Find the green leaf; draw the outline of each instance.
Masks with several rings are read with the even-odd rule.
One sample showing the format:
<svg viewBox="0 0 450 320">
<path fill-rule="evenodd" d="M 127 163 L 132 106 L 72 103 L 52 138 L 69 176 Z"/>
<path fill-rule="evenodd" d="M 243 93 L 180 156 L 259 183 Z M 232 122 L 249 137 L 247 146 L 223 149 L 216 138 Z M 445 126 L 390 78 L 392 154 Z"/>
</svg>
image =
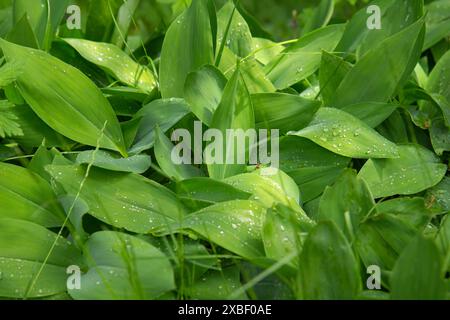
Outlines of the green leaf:
<svg viewBox="0 0 450 320">
<path fill-rule="evenodd" d="M 142 176 L 130 173 L 122 173 L 96 168 L 90 170 L 89 176 L 85 179 L 86 171 L 82 166 L 68 166 L 53 165 L 47 166 L 47 170 L 57 182 L 61 184 L 67 194 L 77 194 L 80 190 L 80 197 L 86 202 L 90 209 L 89 213 L 103 222 L 118 228 L 123 228 L 129 231 L 140 233 L 148 233 L 162 225 L 173 222 L 180 221 L 184 214 L 184 208 L 173 193 L 157 183 Z"/>
<path fill-rule="evenodd" d="M 225 300 L 236 290 L 241 286 L 239 267 L 231 266 L 219 271 L 211 270 L 204 274 L 201 279 L 197 281 L 186 289 L 186 293 L 191 299 L 208 300 Z M 237 297 L 238 300 L 245 299 L 246 295 L 242 293 L 241 297 Z"/>
<path fill-rule="evenodd" d="M 81 164 L 87 164 L 92 163 L 93 166 L 113 171 L 126 172 L 136 173 L 140 174 L 144 173 L 149 169 L 151 164 L 151 160 L 150 156 L 144 155 L 136 155 L 126 158 L 122 158 L 116 154 L 106 151 L 99 150 L 95 151 L 84 151 L 79 153 L 76 159 L 76 163 Z"/>
<path fill-rule="evenodd" d="M 438 0 L 427 4 L 425 7 L 426 13 L 425 20 L 426 18 L 426 34 L 425 39 L 424 50 L 428 49 L 436 44 L 445 37 L 450 35 L 450 3 L 446 0 Z"/>
<path fill-rule="evenodd" d="M 44 43 L 44 39 L 46 34 L 48 12 L 48 4 L 46 0 L 38 0 L 31 3 L 26 0 L 15 0 L 13 8 L 14 24 L 16 24 L 22 19 L 24 15 L 28 18 L 30 25 L 37 37 L 38 43 L 41 47 Z"/>
<path fill-rule="evenodd" d="M 346 236 L 349 241 L 352 241 L 361 221 L 371 212 L 375 205 L 370 192 L 365 182 L 356 176 L 356 172 L 349 169 L 343 172 L 345 173 L 331 187 L 326 188 L 320 200 L 318 213 L 314 218 L 318 221 L 329 220 L 333 221 Z"/>
<path fill-rule="evenodd" d="M 334 12 L 335 0 L 321 0 L 317 7 L 313 9 L 313 13 L 311 17 L 307 20 L 303 29 L 303 33 L 307 33 L 316 29 L 326 26 L 332 17 Z"/>
<path fill-rule="evenodd" d="M 320 106 L 320 102 L 308 100 L 295 95 L 280 93 L 263 93 L 259 94 L 255 94 L 251 96 L 255 114 L 256 127 L 260 129 L 279 129 L 282 134 L 292 130 L 299 130 L 307 126 Z"/>
<path fill-rule="evenodd" d="M 286 256 L 299 251 L 302 246 L 308 232 L 314 227 L 314 223 L 304 219 L 300 219 L 296 213 L 287 207 L 282 205 L 278 205 L 267 210 L 267 213 L 264 218 L 262 234 L 266 256 L 276 261 L 283 259 Z M 294 266 L 298 265 L 298 260 L 290 261 Z"/>
<path fill-rule="evenodd" d="M 184 86 L 187 75 L 191 72 L 195 71 L 203 65 L 214 63 L 214 53 L 213 36 L 211 26 L 211 20 L 208 5 L 209 1 L 193 0 L 191 6 L 181 15 L 175 19 L 167 31 L 163 44 L 161 53 L 160 72 L 160 86 L 162 98 L 180 97 L 184 97 Z"/>
<path fill-rule="evenodd" d="M 147 93 L 151 93 L 155 89 L 157 85 L 155 77 L 151 71 L 148 68 L 137 63 L 117 46 L 112 44 L 106 43 L 96 42 L 80 39 L 63 39 L 71 46 L 85 59 L 99 66 L 111 74 L 117 79 L 123 83 L 132 87 L 135 87 Z"/>
<path fill-rule="evenodd" d="M 366 36 L 363 40 L 357 52 L 360 57 L 361 57 L 374 48 L 374 44 L 380 43 L 387 38 L 418 21 L 423 15 L 423 0 L 395 0 L 390 2 L 389 6 L 386 6 L 386 9 L 381 18 L 381 29 L 369 30 Z M 369 15 L 367 12 L 366 14 L 367 18 Z M 367 29 L 367 26 L 363 26 Z"/>
<path fill-rule="evenodd" d="M 285 173 L 280 170 L 273 168 L 265 168 L 251 173 L 247 173 L 238 175 L 225 179 L 224 182 L 236 188 L 253 195 L 252 199 L 258 201 L 268 208 L 272 207 L 275 203 L 281 203 L 285 205 L 301 211 L 300 207 L 298 206 L 300 197 L 298 188 L 294 181 Z"/>
<path fill-rule="evenodd" d="M 210 65 L 207 65 L 188 75 L 186 81 L 184 89 L 185 98 L 192 111 L 204 124 L 209 126 L 211 123 L 213 115 L 221 100 L 223 92 L 227 82 L 227 80 L 223 74 L 216 68 Z"/>
<path fill-rule="evenodd" d="M 36 174 L 24 168 L 17 166 L 4 163 L 0 163 L 0 203 L 3 203 L 0 207 L 0 218 L 10 218 L 26 220 L 48 227 L 53 227 L 60 226 L 65 216 L 64 212 L 50 186 L 45 180 Z"/>
<path fill-rule="evenodd" d="M 377 213 L 382 213 L 391 214 L 415 227 L 420 230 L 424 228 L 430 221 L 433 216 L 433 212 L 430 210 L 429 205 L 425 203 L 425 199 L 420 197 L 416 197 L 412 198 L 408 197 L 402 197 L 400 198 L 393 199 L 377 203 L 376 207 Z"/>
<path fill-rule="evenodd" d="M 287 173 L 296 183 L 299 187 L 301 197 L 304 202 L 308 202 L 321 194 L 327 185 L 331 184 L 340 176 L 344 168 L 349 164 L 350 159 L 339 156 L 304 138 L 293 136 L 288 136 L 281 139 L 280 144 L 280 169 Z"/>
<path fill-rule="evenodd" d="M 222 159 L 218 159 L 217 163 L 213 163 L 212 159 L 207 158 L 212 155 L 205 152 L 206 160 L 211 164 L 208 164 L 209 177 L 220 180 L 246 171 L 245 164 L 238 164 L 238 153 L 249 149 L 250 147 L 247 142 L 245 150 L 238 150 L 236 142 L 234 145 L 234 150 L 229 150 L 231 144 L 228 137 L 227 130 L 232 129 L 240 129 L 245 132 L 249 129 L 254 128 L 254 113 L 251 98 L 241 74 L 238 67 L 226 86 L 221 101 L 219 105 L 214 113 L 211 124 L 210 129 L 218 129 L 226 141 L 215 141 L 206 148 L 216 146 L 216 152 L 222 152 Z"/>
<path fill-rule="evenodd" d="M 133 146 L 130 149 L 130 153 L 139 153 L 145 150 L 152 148 L 155 142 L 156 136 L 156 126 L 159 126 L 162 131 L 166 132 L 187 115 L 190 111 L 189 105 L 182 99 L 158 99 L 146 105 L 135 114 L 134 119 L 136 120 L 140 120 L 140 124 L 135 137 Z"/>
<path fill-rule="evenodd" d="M 268 64 L 272 60 L 286 48 L 282 45 L 267 39 L 263 38 L 253 38 L 252 40 L 255 53 L 255 56 L 258 61 L 264 65 Z"/>
<path fill-rule="evenodd" d="M 368 160 L 361 170 L 359 176 L 367 182 L 372 193 L 375 198 L 386 197 L 399 194 L 402 195 L 408 195 L 417 193 L 427 189 L 435 185 L 441 181 L 447 170 L 447 166 L 441 163 L 439 158 L 427 149 L 419 145 L 414 145 L 402 145 L 398 146 L 399 158 L 395 159 L 372 159 Z"/>
<path fill-rule="evenodd" d="M 324 102 L 325 106 L 331 106 L 336 97 L 335 93 L 340 84 L 344 78 L 351 69 L 352 65 L 341 58 L 333 54 L 323 51 L 322 54 L 321 63 L 319 71 L 319 78 L 321 94 Z"/>
<path fill-rule="evenodd" d="M 38 41 L 28 19 L 27 15 L 24 15 L 14 26 L 7 35 L 5 39 L 13 43 L 24 46 L 32 48 L 38 49 L 39 47 Z"/>
<path fill-rule="evenodd" d="M 379 266 L 381 270 L 391 271 L 399 255 L 410 242 L 417 234 L 417 230 L 397 216 L 386 214 L 380 214 L 378 215 L 373 215 L 360 225 L 354 241 L 354 247 L 366 267 L 373 265 Z M 383 285 L 387 285 L 387 281 L 382 278 Z"/>
<path fill-rule="evenodd" d="M 376 128 L 392 115 L 393 113 L 399 106 L 395 104 L 389 103 L 368 102 L 364 102 L 345 106 L 341 110 L 346 112 L 361 120 L 372 128 Z"/>
<path fill-rule="evenodd" d="M 286 49 L 270 62 L 265 68 L 268 77 L 273 83 L 277 89 L 284 89 L 312 75 L 320 67 L 322 50 L 333 51 L 341 37 L 344 29 L 344 25 L 332 25 L 312 32 L 299 39 L 296 44 Z"/>
<path fill-rule="evenodd" d="M 132 300 L 139 299 L 143 300 L 154 299 L 175 288 L 173 271 L 169 259 L 155 247 L 143 240 L 123 233 L 108 231 L 102 231 L 92 235 L 86 245 L 86 249 L 89 254 L 89 271 L 81 276 L 81 286 L 79 290 L 69 290 L 69 294 L 75 299 L 80 300 Z"/>
<path fill-rule="evenodd" d="M 349 244 L 342 233 L 338 229 L 334 223 L 328 221 L 319 223 L 310 233 L 305 242 L 300 258 L 300 262 L 298 275 L 300 287 L 301 298 L 308 300 L 339 300 L 352 299 L 358 294 L 361 289 L 361 281 L 358 263 Z"/>
<path fill-rule="evenodd" d="M 255 258 L 264 256 L 264 250 L 261 236 L 262 220 L 266 209 L 256 202 L 245 200 L 236 200 L 232 201 L 219 203 L 186 216 L 182 224 L 183 228 L 192 230 L 196 232 L 206 239 L 234 253 L 247 258 Z"/>
<path fill-rule="evenodd" d="M 339 108 L 352 104 L 369 101 L 374 102 L 387 102 L 392 96 L 400 85 L 402 85 L 412 72 L 420 56 L 423 42 L 424 26 L 423 19 L 382 41 L 379 45 L 367 52 L 347 74 L 335 92 L 335 97 L 332 106 Z"/>
<path fill-rule="evenodd" d="M 320 108 L 315 117 L 308 127 L 297 132 L 292 132 L 287 134 L 304 137 L 333 152 L 340 155 L 353 158 L 394 158 L 398 157 L 398 153 L 396 145 L 386 139 L 360 120 L 345 112 L 334 108 Z"/>
<path fill-rule="evenodd" d="M 191 207 L 200 209 L 216 203 L 235 200 L 248 200 L 251 196 L 251 194 L 233 187 L 226 183 L 205 177 L 198 177 L 177 182 L 175 187 L 177 195 L 181 199 Z"/>
<path fill-rule="evenodd" d="M 231 1 L 227 1 L 227 3 L 218 11 L 217 16 L 218 28 L 217 33 L 218 35 L 217 40 L 218 44 L 218 48 L 223 40 L 229 49 L 239 57 L 245 57 L 251 53 L 252 49 L 252 35 L 246 21 L 244 19 L 241 15 L 238 10 L 234 10 L 236 5 Z M 230 25 L 227 35 L 225 32 L 229 23 Z M 233 19 L 230 20 L 231 14 Z"/>
<path fill-rule="evenodd" d="M 156 160 L 163 171 L 168 177 L 177 181 L 182 180 L 188 179 L 204 175 L 200 169 L 189 164 L 176 164 L 172 157 L 172 153 L 175 147 L 169 139 L 162 133 L 158 125 L 156 128 L 156 140 L 154 148 Z"/>
<path fill-rule="evenodd" d="M 114 31 L 111 37 L 111 42 L 115 44 L 119 47 L 122 47 L 125 41 L 127 41 L 126 36 L 129 30 L 135 14 L 140 4 L 141 0 L 131 0 L 129 1 L 125 1 L 119 9 L 117 15 L 117 23 L 115 26 Z"/>
<path fill-rule="evenodd" d="M 2 218 L 0 221 L 0 273 L 1 277 L 0 296 L 11 298 L 33 298 L 46 297 L 67 291 L 66 284 L 67 278 L 66 269 L 70 266 L 75 265 L 81 268 L 82 264 L 80 254 L 73 244 L 61 237 L 49 231 L 43 227 L 30 222 L 12 219 L 6 219 Z M 49 256 L 45 266 L 39 275 L 37 273 L 48 254 L 52 249 L 52 254 Z M 55 242 L 56 246 L 52 247 Z"/>
<path fill-rule="evenodd" d="M 425 300 L 446 300 L 448 288 L 442 273 L 442 261 L 437 248 L 433 241 L 419 236 L 410 243 L 404 250 L 397 261 L 391 276 L 391 298 L 398 300 L 408 300 L 412 299 Z"/>
<path fill-rule="evenodd" d="M 19 61 L 28 72 L 19 76 L 16 82 L 22 95 L 36 114 L 52 128 L 71 139 L 88 145 L 101 147 L 121 152 L 124 156 L 126 154 L 123 137 L 118 121 L 110 105 L 99 89 L 80 71 L 41 51 L 30 49 L 12 44 L 0 39 L 0 45 L 8 61 Z M 69 127 L 67 123 L 73 123 Z"/>
</svg>

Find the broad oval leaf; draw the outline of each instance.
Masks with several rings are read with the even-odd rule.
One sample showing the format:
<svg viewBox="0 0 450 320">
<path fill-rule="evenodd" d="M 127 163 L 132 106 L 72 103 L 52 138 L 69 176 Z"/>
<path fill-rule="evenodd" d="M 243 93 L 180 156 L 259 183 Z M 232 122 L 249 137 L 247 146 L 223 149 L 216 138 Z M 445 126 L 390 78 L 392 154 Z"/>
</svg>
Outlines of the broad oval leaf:
<svg viewBox="0 0 450 320">
<path fill-rule="evenodd" d="M 355 158 L 394 158 L 398 157 L 398 153 L 397 146 L 379 134 L 362 121 L 345 112 L 338 109 L 330 108 L 320 108 L 315 117 L 308 127 L 297 132 L 290 132 L 289 134 L 307 138 L 319 145 L 337 154 L 348 157 Z"/>
<path fill-rule="evenodd" d="M 19 76 L 16 81 L 21 94 L 36 114 L 53 129 L 73 140 L 92 146 L 97 146 L 121 152 L 124 156 L 126 153 L 123 136 L 118 121 L 110 104 L 97 87 L 79 70 L 55 58 L 44 52 L 19 46 L 0 39 L 0 45 L 7 60 L 19 61 L 28 72 Z"/>
<path fill-rule="evenodd" d="M 440 163 L 440 159 L 427 149 L 419 145 L 402 145 L 398 146 L 399 158 L 395 159 L 372 159 L 368 160 L 359 173 L 359 177 L 366 181 L 374 197 L 379 198 L 400 194 L 401 195 L 408 195 L 417 193 L 427 189 L 439 183 L 445 175 L 448 167 L 444 164 Z"/>
</svg>

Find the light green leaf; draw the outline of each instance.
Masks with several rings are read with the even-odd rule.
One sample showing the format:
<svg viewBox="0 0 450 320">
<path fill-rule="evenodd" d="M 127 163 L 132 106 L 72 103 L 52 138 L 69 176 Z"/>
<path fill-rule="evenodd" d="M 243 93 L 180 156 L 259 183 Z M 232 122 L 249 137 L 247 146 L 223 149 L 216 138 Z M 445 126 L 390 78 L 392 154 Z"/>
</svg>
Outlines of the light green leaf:
<svg viewBox="0 0 450 320">
<path fill-rule="evenodd" d="M 296 252 L 300 251 L 304 241 L 309 231 L 316 225 L 311 221 L 300 219 L 296 213 L 287 207 L 282 205 L 278 205 L 275 207 L 268 209 L 264 219 L 263 225 L 262 236 L 267 257 L 276 261 L 283 259 L 286 256 Z M 296 259 L 290 262 L 293 266 L 298 266 L 298 260 Z"/>
<path fill-rule="evenodd" d="M 265 70 L 268 77 L 273 83 L 277 89 L 284 89 L 310 76 L 319 68 L 321 60 L 322 50 L 333 51 L 341 37 L 344 29 L 344 25 L 332 25 L 312 32 L 299 39 L 297 43 L 281 52 L 272 62 L 265 66 Z"/>
<path fill-rule="evenodd" d="M 441 181 L 447 170 L 447 166 L 441 163 L 439 158 L 427 149 L 419 145 L 414 145 L 399 145 L 398 149 L 400 157 L 396 159 L 371 159 L 364 165 L 359 174 L 359 176 L 367 182 L 372 193 L 375 198 L 385 197 L 399 194 L 404 195 L 408 195 L 417 193 L 427 189 L 435 185 Z"/>
<path fill-rule="evenodd" d="M 224 182 L 236 188 L 253 195 L 252 199 L 258 201 L 266 207 L 269 208 L 275 204 L 280 203 L 298 210 L 302 211 L 298 205 L 300 196 L 298 188 L 294 181 L 285 173 L 280 170 L 273 168 L 267 168 L 254 171 L 256 172 L 242 174 L 227 178 Z"/>
<path fill-rule="evenodd" d="M 82 57 L 106 70 L 123 83 L 132 87 L 135 87 L 147 93 L 151 93 L 155 89 L 157 85 L 155 77 L 148 67 L 141 65 L 137 63 L 117 46 L 112 44 L 97 42 L 81 39 L 68 39 L 63 39 L 76 50 Z"/>
<path fill-rule="evenodd" d="M 26 221 L 2 218 L 0 221 L 0 273 L 1 277 L 0 296 L 11 298 L 25 298 L 25 295 L 29 298 L 47 297 L 56 294 L 66 292 L 66 284 L 67 278 L 66 269 L 70 266 L 75 265 L 81 268 L 82 264 L 80 254 L 73 244 L 61 237 L 57 240 L 57 235 L 49 231 L 43 227 Z M 56 245 L 53 250 L 38 278 L 37 273 L 56 240 Z"/>
<path fill-rule="evenodd" d="M 120 173 L 97 168 L 92 168 L 81 189 L 80 196 L 86 202 L 90 209 L 89 213 L 98 219 L 117 228 L 123 228 L 129 231 L 140 233 L 148 233 L 162 225 L 179 221 L 184 216 L 184 208 L 173 193 L 157 183 L 142 176 L 130 173 Z M 57 182 L 61 184 L 67 194 L 77 194 L 81 184 L 86 174 L 84 167 L 80 166 L 66 166 L 52 165 L 47 167 L 47 170 Z"/>
<path fill-rule="evenodd" d="M 10 218 L 26 220 L 48 227 L 55 227 L 61 225 L 65 216 L 64 212 L 50 186 L 45 180 L 36 174 L 22 167 L 4 163 L 0 163 L 0 218 Z"/>
<path fill-rule="evenodd" d="M 173 271 L 169 259 L 159 250 L 144 240 L 123 233 L 108 231 L 102 231 L 92 235 L 86 245 L 86 249 L 90 256 L 89 271 L 81 276 L 81 289 L 69 290 L 69 294 L 75 299 L 82 300 L 132 300 L 139 299 L 143 300 L 154 299 L 175 288 Z"/>
<path fill-rule="evenodd" d="M 400 85 L 402 85 L 409 77 L 419 59 L 423 43 L 424 33 L 424 21 L 420 20 L 383 41 L 375 47 L 368 51 L 347 74 L 337 89 L 333 101 L 332 106 L 339 108 L 352 104 L 369 101 L 374 102 L 387 102 L 392 96 Z"/>
<path fill-rule="evenodd" d="M 100 150 L 95 151 L 84 151 L 79 153 L 76 159 L 76 163 L 81 164 L 87 164 L 92 163 L 93 166 L 113 171 L 126 172 L 136 173 L 140 174 L 144 173 L 149 169 L 151 164 L 151 160 L 150 156 L 146 155 L 135 155 L 127 158 L 123 158 L 113 153 Z"/>
<path fill-rule="evenodd" d="M 214 52 L 213 37 L 211 24 L 216 22 L 211 20 L 209 9 L 209 0 L 193 0 L 191 6 L 177 18 L 173 21 L 166 34 L 162 47 L 160 67 L 160 81 L 161 93 L 163 98 L 179 97 L 180 98 L 184 96 L 184 86 L 187 75 L 204 65 L 214 63 Z"/>
<path fill-rule="evenodd" d="M 99 89 L 80 71 L 43 52 L 15 45 L 0 39 L 0 45 L 8 61 L 19 61 L 28 72 L 19 76 L 16 81 L 21 94 L 36 114 L 52 128 L 71 139 L 88 145 L 101 147 L 121 152 L 125 156 L 126 154 L 123 137 L 118 121 L 110 105 Z M 68 127 L 67 123 L 73 124 Z"/>
<path fill-rule="evenodd" d="M 446 0 L 438 0 L 427 4 L 425 7 L 426 15 L 425 17 L 426 21 L 426 32 L 424 48 L 422 49 L 426 50 L 438 43 L 441 39 L 445 37 L 450 35 L 450 3 Z"/>
<path fill-rule="evenodd" d="M 238 10 L 234 10 L 235 6 L 233 1 L 227 1 L 227 3 L 218 11 L 217 16 L 218 27 L 217 48 L 219 48 L 222 41 L 225 41 L 226 46 L 231 49 L 231 51 L 240 57 L 246 57 L 252 50 L 252 35 L 246 21 L 241 15 Z M 225 32 L 229 23 L 231 24 L 225 38 Z M 231 21 L 229 21 L 232 13 L 233 13 Z"/>
<path fill-rule="evenodd" d="M 266 209 L 256 202 L 245 200 L 235 200 L 233 201 L 219 203 L 189 215 L 183 221 L 183 228 L 192 230 L 196 232 L 206 239 L 234 253 L 242 256 L 246 258 L 255 258 L 264 256 L 264 250 L 261 236 L 262 220 Z"/>
<path fill-rule="evenodd" d="M 223 74 L 216 68 L 210 65 L 207 65 L 188 75 L 185 83 L 184 92 L 185 98 L 192 111 L 204 124 L 209 126 L 211 123 L 213 115 L 222 98 L 223 91 L 226 85 L 227 80 Z"/>
<path fill-rule="evenodd" d="M 245 132 L 249 129 L 254 128 L 254 113 L 251 98 L 241 74 L 238 67 L 226 86 L 221 101 L 213 116 L 210 129 L 218 129 L 222 134 L 225 141 L 213 141 L 214 145 L 217 145 L 215 157 L 217 161 L 207 158 L 212 155 L 207 153 L 205 155 L 208 162 L 208 170 L 210 177 L 220 180 L 246 171 L 245 164 L 238 164 L 238 152 L 246 152 L 250 147 L 247 142 L 245 150 L 238 150 L 237 143 L 234 143 L 234 150 L 229 149 L 232 145 L 229 140 L 227 130 L 232 129 L 240 129 Z M 222 159 L 216 154 L 222 152 Z M 211 143 L 208 147 L 212 147 Z"/>
<path fill-rule="evenodd" d="M 333 152 L 340 155 L 353 158 L 394 158 L 398 157 L 398 152 L 395 144 L 387 140 L 363 122 L 349 114 L 343 111 L 332 108 L 320 108 L 315 117 L 308 127 L 297 132 L 292 132 L 287 134 L 304 137 Z"/>
</svg>

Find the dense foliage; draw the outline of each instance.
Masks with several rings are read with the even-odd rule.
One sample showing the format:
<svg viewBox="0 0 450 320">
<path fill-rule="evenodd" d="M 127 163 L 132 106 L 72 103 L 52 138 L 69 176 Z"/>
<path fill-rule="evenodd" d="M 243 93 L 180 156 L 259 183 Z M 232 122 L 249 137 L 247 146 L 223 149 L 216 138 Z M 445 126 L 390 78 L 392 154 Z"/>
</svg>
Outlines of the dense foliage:
<svg viewBox="0 0 450 320">
<path fill-rule="evenodd" d="M 0 0 L 0 297 L 14 299 L 448 299 L 450 295 L 450 182 L 449 170 L 450 128 L 450 0 L 376 0 L 372 2 L 351 0 L 291 1 L 131 0 Z M 174 163 L 172 133 L 181 128 L 194 135 L 199 120 L 201 129 L 258 129 L 279 130 L 279 169 L 262 164 Z M 370 4 L 380 9 L 380 28 L 370 28 L 368 21 L 377 11 L 366 11 Z"/>
</svg>

